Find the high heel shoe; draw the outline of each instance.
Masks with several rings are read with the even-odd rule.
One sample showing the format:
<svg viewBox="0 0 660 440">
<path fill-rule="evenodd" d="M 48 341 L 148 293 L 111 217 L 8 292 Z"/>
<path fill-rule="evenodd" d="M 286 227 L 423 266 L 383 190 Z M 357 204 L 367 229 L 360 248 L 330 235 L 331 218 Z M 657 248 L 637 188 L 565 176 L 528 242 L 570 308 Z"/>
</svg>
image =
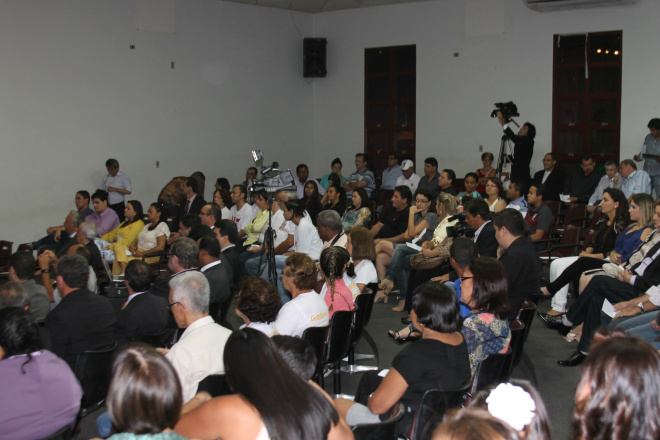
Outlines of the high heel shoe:
<svg viewBox="0 0 660 440">
<path fill-rule="evenodd" d="M 410 342 L 415 341 L 420 339 L 420 338 L 419 334 L 413 331 L 410 331 L 407 337 L 402 337 L 399 332 L 394 331 L 389 329 L 388 334 L 388 335 L 391 339 L 399 344 L 402 344 L 406 342 Z"/>
</svg>

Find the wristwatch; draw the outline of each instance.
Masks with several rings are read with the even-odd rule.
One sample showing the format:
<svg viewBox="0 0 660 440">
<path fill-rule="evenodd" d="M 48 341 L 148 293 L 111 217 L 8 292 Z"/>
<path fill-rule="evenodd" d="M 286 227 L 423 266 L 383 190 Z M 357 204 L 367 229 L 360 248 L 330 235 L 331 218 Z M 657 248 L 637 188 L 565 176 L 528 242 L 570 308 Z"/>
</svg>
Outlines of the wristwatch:
<svg viewBox="0 0 660 440">
<path fill-rule="evenodd" d="M 47 267 L 46 269 L 42 269 L 41 272 L 41 274 L 45 274 L 50 273 L 50 271 Z"/>
<path fill-rule="evenodd" d="M 645 312 L 644 305 L 643 307 L 643 302 L 638 303 L 637 305 L 643 314 Z"/>
</svg>

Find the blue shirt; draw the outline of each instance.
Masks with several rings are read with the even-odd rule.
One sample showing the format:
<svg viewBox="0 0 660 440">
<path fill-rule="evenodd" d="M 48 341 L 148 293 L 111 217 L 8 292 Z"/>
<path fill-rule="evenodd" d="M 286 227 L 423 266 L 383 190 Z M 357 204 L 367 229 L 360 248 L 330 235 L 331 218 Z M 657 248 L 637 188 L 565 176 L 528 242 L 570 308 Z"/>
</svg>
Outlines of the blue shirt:
<svg viewBox="0 0 660 440">
<path fill-rule="evenodd" d="M 459 301 L 461 315 L 464 319 L 465 318 L 471 313 L 471 309 L 465 304 L 461 301 L 461 289 L 460 278 L 459 278 L 454 282 L 455 286 L 455 290 Z"/>
<path fill-rule="evenodd" d="M 347 182 L 357 182 L 363 180 L 366 182 L 366 186 L 363 187 L 369 196 L 371 196 L 371 194 L 375 188 L 375 178 L 373 172 L 367 169 L 366 171 L 360 172 L 356 171 L 348 177 Z M 346 197 L 349 198 L 352 196 L 353 191 L 346 191 Z M 368 201 L 363 201 L 362 204 L 368 203 Z"/>
<path fill-rule="evenodd" d="M 642 170 L 643 171 L 633 171 L 628 177 L 623 179 L 619 184 L 619 188 L 624 194 L 626 198 L 630 198 L 634 194 L 644 193 L 651 194 L 652 189 L 651 184 L 651 180 L 648 173 Z"/>
<path fill-rule="evenodd" d="M 507 207 L 507 208 L 511 208 L 516 209 L 522 213 L 523 217 L 529 209 L 529 205 L 527 201 L 525 200 L 524 196 L 519 197 L 521 198 L 511 201 Z"/>
<path fill-rule="evenodd" d="M 101 188 L 106 191 L 108 187 L 112 187 L 116 188 L 125 189 L 132 192 L 131 182 L 129 177 L 121 171 L 118 171 L 114 177 L 109 174 L 109 173 L 104 177 Z M 124 202 L 125 195 L 122 193 L 114 191 L 108 193 L 108 205 L 112 205 Z"/>
<path fill-rule="evenodd" d="M 396 186 L 397 179 L 404 174 L 403 173 L 399 165 L 397 165 L 392 168 L 388 168 L 383 171 L 382 180 L 382 188 L 389 190 L 394 190 Z"/>
<path fill-rule="evenodd" d="M 648 154 L 658 156 L 660 156 L 660 140 L 657 140 L 650 134 L 646 136 L 644 142 L 644 146 L 642 147 L 641 154 Z M 646 158 L 648 159 L 644 159 L 644 165 L 643 170 L 647 172 L 651 176 L 655 176 L 660 175 L 660 164 L 654 159 Z"/>
</svg>

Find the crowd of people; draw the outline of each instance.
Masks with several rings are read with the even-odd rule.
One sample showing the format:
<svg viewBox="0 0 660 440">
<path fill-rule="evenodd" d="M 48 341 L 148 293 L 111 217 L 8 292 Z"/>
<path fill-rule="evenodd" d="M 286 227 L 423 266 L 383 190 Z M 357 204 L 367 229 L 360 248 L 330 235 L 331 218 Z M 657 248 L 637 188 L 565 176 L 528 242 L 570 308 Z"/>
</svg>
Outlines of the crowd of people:
<svg viewBox="0 0 660 440">
<path fill-rule="evenodd" d="M 413 161 L 390 155 L 381 180 L 371 171 L 367 154 L 357 153 L 354 172 L 344 177 L 340 158 L 331 161 L 331 172 L 316 181 L 303 163 L 296 168 L 295 189 L 248 191 L 248 183 L 258 175 L 251 166 L 244 182 L 231 186 L 226 178 L 216 179 L 212 203 L 204 200 L 204 177 L 200 172 L 181 181 L 178 200 L 162 199 L 148 205 L 130 199 L 131 180 L 111 158 L 101 188 L 92 194 L 81 189 L 62 226 L 48 227 L 46 236 L 32 243 L 35 253 L 20 251 L 10 257 L 9 282 L 0 287 L 0 381 L 23 399 L 0 406 L 0 437 L 41 438 L 75 422 L 82 391 L 73 372 L 78 355 L 88 350 L 117 347 L 105 414 L 97 420 L 100 435 L 120 439 L 141 435 L 156 439 L 275 438 L 352 439 L 351 425 L 381 422 L 399 401 L 407 408 L 399 430 L 406 431 L 426 389 L 458 389 L 489 355 L 507 352 L 511 338 L 509 323 L 516 318 L 525 299 L 534 294 L 552 296 L 552 311 L 540 315 L 546 325 L 580 340 L 577 352 L 559 365 L 574 366 L 588 359 L 576 395 L 575 438 L 593 438 L 594 419 L 632 397 L 624 391 L 613 393 L 610 388 L 635 371 L 620 356 L 645 358 L 644 373 L 657 383 L 660 358 L 650 345 L 660 333 L 654 312 L 660 304 L 660 258 L 660 204 L 651 198 L 659 175 L 651 162 L 659 162 L 660 120 L 651 120 L 644 150 L 633 159 L 605 163 L 606 176 L 598 175 L 592 156 L 582 156 L 580 171 L 566 177 L 552 152 L 545 155 L 541 172 L 529 173 L 536 127 L 526 122 L 516 135 L 499 114 L 503 130 L 515 145 L 509 173 L 497 178 L 491 153 L 482 154 L 482 168 L 466 174 L 460 189 L 454 169 L 440 169 L 436 157 L 425 158 L 423 177 L 415 174 Z M 411 342 L 394 359 L 386 375 L 364 374 L 355 401 L 332 399 L 310 379 L 316 362 L 301 337 L 307 328 L 329 326 L 336 312 L 356 310 L 356 299 L 370 284 L 376 302 L 386 301 L 395 287 L 402 297 L 392 311 L 406 313 L 402 319 L 407 327 L 388 333 L 397 343 Z M 527 383 L 503 384 L 474 398 L 471 407 L 449 413 L 432 438 L 550 438 L 547 414 L 538 393 Z M 550 284 L 541 288 L 542 269 L 537 253 L 551 233 L 555 215 L 546 202 L 553 200 L 567 206 L 581 202 L 600 219 L 583 253 L 552 262 Z M 651 419 L 635 414 L 606 420 L 612 431 L 626 430 L 634 438 L 660 430 Z M 197 389 L 206 376 L 225 374 L 234 394 L 214 398 Z M 112 279 L 123 283 L 122 304 L 115 308 L 98 286 Z M 620 328 L 636 337 L 603 333 L 601 311 L 606 300 L 614 303 L 610 329 Z M 235 298 L 235 313 L 244 323 L 235 333 L 224 327 L 227 310 Z M 567 285 L 580 285 L 578 298 L 568 308 Z M 152 266 L 166 257 L 168 274 L 155 277 Z M 57 396 L 57 410 L 33 403 Z M 634 403 L 641 414 L 650 409 L 639 395 Z M 622 375 L 613 378 L 605 365 L 617 365 Z M 160 337 L 156 349 L 142 343 Z M 637 170 L 636 160 L 645 160 L 644 170 Z M 35 390 L 35 383 L 50 384 Z"/>
</svg>

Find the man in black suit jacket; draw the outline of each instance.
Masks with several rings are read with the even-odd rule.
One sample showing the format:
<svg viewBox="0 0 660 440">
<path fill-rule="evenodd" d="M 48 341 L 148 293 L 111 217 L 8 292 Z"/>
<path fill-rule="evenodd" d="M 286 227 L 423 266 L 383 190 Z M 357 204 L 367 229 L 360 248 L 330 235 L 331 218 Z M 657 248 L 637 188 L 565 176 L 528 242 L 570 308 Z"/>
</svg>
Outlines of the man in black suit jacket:
<svg viewBox="0 0 660 440">
<path fill-rule="evenodd" d="M 221 220 L 216 226 L 214 230 L 221 247 L 221 252 L 224 258 L 228 262 L 228 266 L 225 266 L 230 276 L 230 281 L 234 288 L 239 284 L 242 272 L 241 271 L 239 256 L 240 254 L 235 244 L 238 242 L 238 234 L 236 224 L 230 220 Z"/>
<path fill-rule="evenodd" d="M 498 244 L 495 236 L 495 232 L 491 220 L 491 214 L 487 202 L 482 199 L 474 199 L 465 204 L 466 221 L 470 227 L 475 231 L 475 242 L 479 256 L 497 257 L 497 252 Z"/>
<path fill-rule="evenodd" d="M 199 244 L 199 260 L 202 272 L 208 280 L 210 287 L 210 310 L 214 310 L 214 304 L 217 308 L 224 303 L 231 295 L 231 287 L 230 280 L 227 269 L 225 267 L 229 265 L 225 257 L 221 254 L 220 245 L 216 237 L 205 236 L 200 239 Z M 212 316 L 215 320 L 217 316 Z"/>
<path fill-rule="evenodd" d="M 160 297 L 148 293 L 151 279 L 151 267 L 142 260 L 133 260 L 128 263 L 125 272 L 125 283 L 129 296 L 127 301 L 120 312 L 118 318 L 115 335 L 118 346 L 126 344 L 133 340 L 138 336 L 148 334 L 155 334 L 164 330 L 168 322 L 170 315 L 167 301 Z"/>
<path fill-rule="evenodd" d="M 91 265 L 95 272 L 103 271 L 104 269 L 99 247 L 93 242 L 97 235 L 97 225 L 91 221 L 82 223 L 76 236 L 76 239 L 78 243 L 83 245 L 89 249 L 91 256 L 91 260 L 89 264 Z"/>
<path fill-rule="evenodd" d="M 507 274 L 508 286 L 508 294 L 510 306 L 508 317 L 509 321 L 516 319 L 521 306 L 527 296 L 533 294 L 537 294 L 540 290 L 540 282 L 542 275 L 542 268 L 534 248 L 526 234 L 527 226 L 519 211 L 512 208 L 506 208 L 498 213 L 494 220 L 497 240 L 500 246 L 505 249 L 499 259 L 503 265 Z"/>
<path fill-rule="evenodd" d="M 543 163 L 544 169 L 535 173 L 533 180 L 533 185 L 538 188 L 540 184 L 544 184 L 544 201 L 560 201 L 559 195 L 563 192 L 566 179 L 565 173 L 560 169 L 556 167 L 557 163 L 556 155 L 553 153 L 548 153 L 544 156 Z M 543 179 L 546 173 L 548 173 L 544 183 Z"/>
<path fill-rule="evenodd" d="M 91 292 L 85 287 L 87 283 L 89 274 L 88 263 L 86 259 L 79 255 L 66 255 L 59 260 L 57 280 L 58 288 L 63 297 L 61 301 L 48 315 L 46 319 L 46 326 L 51 335 L 53 352 L 74 368 L 77 355 L 87 350 L 99 349 L 111 346 L 115 341 L 114 336 L 116 321 L 114 309 L 108 300 Z"/>
<path fill-rule="evenodd" d="M 185 197 L 179 205 L 179 218 L 186 214 L 199 214 L 202 208 L 206 203 L 202 196 L 198 196 L 198 184 L 197 180 L 193 178 L 189 178 L 184 185 Z"/>
<path fill-rule="evenodd" d="M 190 271 L 197 271 L 199 266 L 198 259 L 198 247 L 193 239 L 186 237 L 181 237 L 174 242 L 170 249 L 170 256 L 168 262 L 168 268 L 173 275 L 169 277 L 157 280 L 149 290 L 150 293 L 169 301 L 170 285 L 170 280 L 183 273 Z"/>
</svg>

